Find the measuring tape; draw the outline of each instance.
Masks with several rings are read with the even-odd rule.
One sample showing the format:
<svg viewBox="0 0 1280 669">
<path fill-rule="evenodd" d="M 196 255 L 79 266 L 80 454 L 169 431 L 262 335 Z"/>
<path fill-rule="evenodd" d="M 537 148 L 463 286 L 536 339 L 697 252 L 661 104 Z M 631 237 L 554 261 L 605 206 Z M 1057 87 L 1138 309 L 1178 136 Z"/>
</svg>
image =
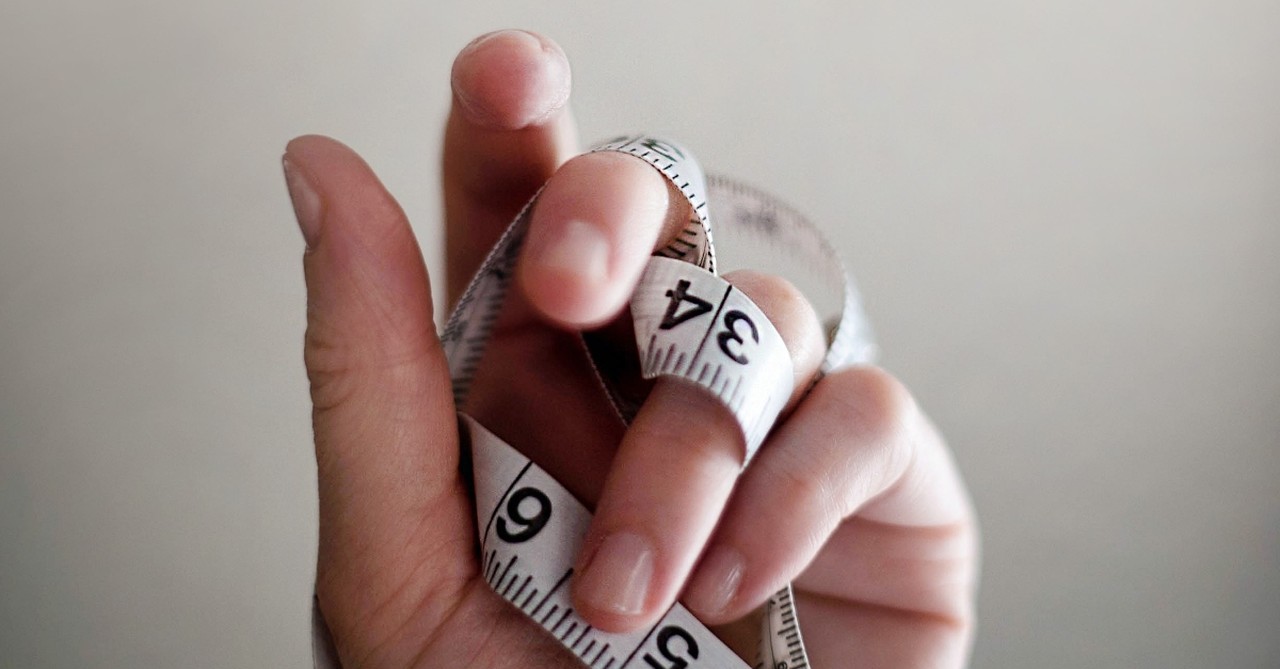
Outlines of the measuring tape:
<svg viewBox="0 0 1280 669">
<path fill-rule="evenodd" d="M 803 216 L 758 191 L 724 179 L 706 179 L 692 155 L 677 144 L 646 135 L 613 140 L 592 150 L 628 153 L 651 164 L 686 197 L 693 213 L 687 227 L 649 261 L 632 296 L 631 308 L 642 375 L 646 378 L 678 377 L 701 387 L 719 399 L 734 415 L 745 440 L 744 468 L 764 440 L 793 391 L 794 378 L 790 356 L 778 332 L 754 303 L 716 274 L 717 263 L 709 212 L 713 208 L 724 229 L 753 234 L 758 240 L 795 255 L 811 276 L 841 295 L 821 372 L 871 360 L 874 354 L 873 340 L 856 290 L 832 248 Z M 493 590 L 544 629 L 591 669 L 747 669 L 748 665 L 678 602 L 652 627 L 622 634 L 594 629 L 574 611 L 569 591 L 575 560 L 592 517 L 590 511 L 545 471 L 464 413 L 459 423 L 471 447 L 481 570 Z M 527 231 L 536 194 L 503 234 L 463 294 L 440 336 L 449 364 L 456 404 L 462 407 L 513 279 L 518 253 Z M 766 601 L 755 669 L 799 669 L 808 665 L 789 584 Z M 315 667 L 339 667 L 317 604 L 313 604 Z M 601 382 L 622 419 L 629 422 L 638 407 L 601 374 Z"/>
</svg>

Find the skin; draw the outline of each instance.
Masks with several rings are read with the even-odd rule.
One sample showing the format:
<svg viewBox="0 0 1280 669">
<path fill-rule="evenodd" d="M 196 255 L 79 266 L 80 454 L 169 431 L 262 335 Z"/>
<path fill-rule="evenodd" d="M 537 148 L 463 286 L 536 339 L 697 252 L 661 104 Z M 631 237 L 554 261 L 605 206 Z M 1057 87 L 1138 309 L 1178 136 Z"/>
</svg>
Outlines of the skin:
<svg viewBox="0 0 1280 669">
<path fill-rule="evenodd" d="M 652 623 L 678 598 L 703 620 L 726 632 L 787 581 L 793 581 L 814 667 L 961 667 L 968 660 L 979 549 L 973 511 L 946 444 L 901 383 L 880 368 L 855 367 L 824 376 L 806 394 L 822 353 L 821 327 L 804 297 L 778 277 L 746 272 L 729 277 L 776 323 L 794 359 L 797 390 L 782 421 L 745 472 L 739 472 L 743 441 L 728 412 L 701 394 L 671 381 L 656 384 L 630 429 L 619 425 L 587 365 L 573 331 L 605 325 L 620 312 L 651 251 L 677 231 L 687 212 L 655 171 L 632 157 L 602 154 L 581 156 L 569 107 L 570 69 L 562 50 L 544 36 L 505 30 L 478 38 L 459 53 L 451 75 L 455 101 L 445 129 L 446 291 L 452 302 L 516 211 L 546 182 L 517 271 L 516 286 L 464 410 L 536 461 L 597 511 L 572 583 L 575 606 L 595 627 L 622 632 Z M 344 667 L 575 667 L 576 659 L 489 590 L 479 574 L 471 505 L 462 475 L 455 406 L 435 325 L 427 271 L 405 215 L 361 158 L 333 139 L 308 135 L 289 142 L 284 158 L 287 179 L 307 248 L 303 257 L 308 293 L 305 359 L 311 386 L 320 507 L 317 595 Z"/>
</svg>

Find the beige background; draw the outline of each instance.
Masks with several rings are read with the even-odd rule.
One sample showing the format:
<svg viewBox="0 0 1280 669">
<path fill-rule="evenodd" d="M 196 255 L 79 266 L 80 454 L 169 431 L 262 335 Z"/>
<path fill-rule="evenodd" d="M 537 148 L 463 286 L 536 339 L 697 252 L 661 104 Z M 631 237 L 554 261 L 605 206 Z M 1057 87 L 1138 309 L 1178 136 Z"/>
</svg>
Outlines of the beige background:
<svg viewBox="0 0 1280 669">
<path fill-rule="evenodd" d="M 976 667 L 1274 667 L 1280 660 L 1280 63 L 1280 6 L 1272 0 L 1129 0 L 788 3 L 608 3 L 238 0 L 214 2 L 6 2 L 0 3 L 0 666 L 308 666 L 307 611 L 315 539 L 314 480 L 300 348 L 304 314 L 299 240 L 277 166 L 285 140 L 304 131 L 334 134 L 364 153 L 410 212 L 433 263 L 438 257 L 438 158 L 451 55 L 475 34 L 507 25 L 539 28 L 562 42 L 575 64 L 575 105 L 587 140 L 643 128 L 691 143 L 707 164 L 783 193 L 823 223 L 861 279 L 889 366 L 912 386 L 952 441 L 984 521 L 986 555 Z"/>
</svg>

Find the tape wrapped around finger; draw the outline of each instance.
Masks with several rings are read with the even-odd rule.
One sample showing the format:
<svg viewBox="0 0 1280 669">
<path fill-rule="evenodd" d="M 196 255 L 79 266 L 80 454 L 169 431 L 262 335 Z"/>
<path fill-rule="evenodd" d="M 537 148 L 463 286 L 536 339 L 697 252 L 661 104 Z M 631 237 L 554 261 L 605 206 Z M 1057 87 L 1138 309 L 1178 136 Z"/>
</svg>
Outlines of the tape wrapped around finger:
<svg viewBox="0 0 1280 669">
<path fill-rule="evenodd" d="M 733 414 L 745 438 L 744 468 L 759 448 L 793 391 L 794 375 L 791 357 L 779 332 L 751 300 L 723 279 L 690 263 L 656 256 L 647 265 L 630 303 L 643 377 L 652 379 L 661 376 L 682 378 L 714 394 Z"/>
</svg>

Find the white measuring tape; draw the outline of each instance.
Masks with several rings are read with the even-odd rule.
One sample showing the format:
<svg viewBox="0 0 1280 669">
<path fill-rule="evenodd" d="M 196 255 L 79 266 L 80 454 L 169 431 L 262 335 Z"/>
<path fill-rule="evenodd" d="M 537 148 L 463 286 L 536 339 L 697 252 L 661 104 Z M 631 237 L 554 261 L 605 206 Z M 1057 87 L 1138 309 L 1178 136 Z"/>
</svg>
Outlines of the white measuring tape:
<svg viewBox="0 0 1280 669">
<path fill-rule="evenodd" d="M 821 371 L 870 360 L 875 348 L 856 292 L 833 249 L 804 217 L 760 192 L 720 178 L 707 181 L 693 156 L 676 144 L 644 135 L 613 140 L 593 150 L 624 152 L 649 162 L 685 195 L 695 214 L 686 229 L 651 259 L 632 296 L 631 309 L 643 377 L 678 376 L 709 391 L 730 409 L 742 430 L 746 445 L 744 466 L 765 439 L 792 392 L 794 380 L 790 356 L 778 332 L 754 303 L 717 275 L 709 208 L 715 211 L 719 222 L 796 254 L 815 277 L 843 295 Z M 465 414 L 460 422 L 471 448 L 482 575 L 497 594 L 525 613 L 591 669 L 747 669 L 747 664 L 678 602 L 655 625 L 625 635 L 594 629 L 574 611 L 569 591 L 575 560 L 592 517 L 589 510 L 545 471 Z M 464 293 L 440 336 L 450 367 L 456 404 L 462 406 L 513 277 L 518 253 L 527 229 L 536 194 L 499 240 Z M 789 585 L 770 597 L 764 608 L 756 669 L 796 669 L 808 666 Z M 316 668 L 339 667 L 317 605 L 312 610 Z M 621 417 L 629 421 L 637 408 L 602 379 Z"/>
</svg>

